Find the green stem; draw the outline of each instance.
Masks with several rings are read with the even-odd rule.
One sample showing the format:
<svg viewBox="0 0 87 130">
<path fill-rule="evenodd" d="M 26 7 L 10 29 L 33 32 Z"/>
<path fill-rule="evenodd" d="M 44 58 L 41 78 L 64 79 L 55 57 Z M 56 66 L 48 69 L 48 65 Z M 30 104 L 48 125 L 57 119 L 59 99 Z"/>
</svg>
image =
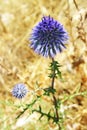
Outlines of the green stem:
<svg viewBox="0 0 87 130">
<path fill-rule="evenodd" d="M 59 116 L 57 106 L 57 100 L 55 94 L 55 93 L 52 94 L 53 98 L 53 102 L 55 107 L 55 110 L 57 121 L 59 121 Z M 54 89 L 54 85 L 55 77 L 55 70 L 54 68 L 53 75 L 51 85 L 52 89 Z M 59 130 L 61 130 L 60 124 L 58 124 L 58 126 Z M 54 58 L 52 58 L 52 62 L 54 62 Z"/>
</svg>

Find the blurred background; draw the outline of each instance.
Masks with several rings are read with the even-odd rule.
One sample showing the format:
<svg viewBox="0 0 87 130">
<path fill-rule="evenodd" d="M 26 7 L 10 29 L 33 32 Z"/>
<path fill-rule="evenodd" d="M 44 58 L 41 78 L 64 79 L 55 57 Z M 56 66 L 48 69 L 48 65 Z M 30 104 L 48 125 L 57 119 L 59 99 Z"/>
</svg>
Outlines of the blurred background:
<svg viewBox="0 0 87 130">
<path fill-rule="evenodd" d="M 20 104 L 20 101 L 12 96 L 11 92 L 14 85 L 21 82 L 26 84 L 29 90 L 35 90 L 35 85 L 38 80 L 39 87 L 44 87 L 49 86 L 50 82 L 47 74 L 49 73 L 48 67 L 51 59 L 42 57 L 34 53 L 29 47 L 30 42 L 29 39 L 33 27 L 41 20 L 42 16 L 49 15 L 55 19 L 62 23 L 68 32 L 69 36 L 69 40 L 65 50 L 54 58 L 62 65 L 61 69 L 64 80 L 64 82 L 59 81 L 61 80 L 56 80 L 55 87 L 57 88 L 58 94 L 62 94 L 64 90 L 70 93 L 75 92 L 77 87 L 80 86 L 81 91 L 87 90 L 87 0 L 18 0 L 0 0 L 0 130 L 54 130 L 55 126 L 46 122 L 37 122 L 37 114 L 31 116 L 29 120 L 24 121 L 25 116 L 21 117 L 19 121 L 15 121 L 16 117 L 22 108 L 19 109 L 14 106 Z M 87 130 L 87 99 L 80 96 L 77 96 L 72 104 L 76 104 L 72 110 L 68 115 L 68 119 L 66 123 L 67 130 Z M 29 103 L 32 99 L 31 94 L 28 94 L 23 100 L 24 103 Z"/>
</svg>

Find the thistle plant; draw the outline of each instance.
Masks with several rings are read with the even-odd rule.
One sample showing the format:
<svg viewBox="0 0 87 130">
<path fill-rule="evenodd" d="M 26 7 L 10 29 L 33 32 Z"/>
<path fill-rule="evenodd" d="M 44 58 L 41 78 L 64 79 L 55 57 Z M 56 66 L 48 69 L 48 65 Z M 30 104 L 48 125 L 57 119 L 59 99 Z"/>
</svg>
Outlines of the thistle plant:
<svg viewBox="0 0 87 130">
<path fill-rule="evenodd" d="M 57 21 L 53 19 L 53 18 L 49 16 L 44 16 L 46 17 L 43 17 L 41 22 L 39 22 L 39 24 L 35 26 L 31 34 L 31 39 L 30 37 L 31 42 L 30 47 L 37 53 L 43 56 L 48 57 L 52 60 L 50 66 L 50 68 L 51 72 L 49 76 L 51 79 L 51 83 L 50 87 L 49 87 L 47 92 L 52 94 L 54 107 L 55 109 L 54 115 L 55 115 L 53 119 L 53 121 L 57 123 L 59 128 L 60 130 L 61 128 L 59 122 L 58 124 L 59 120 L 58 105 L 58 98 L 57 100 L 55 95 L 56 89 L 54 87 L 55 78 L 59 77 L 57 76 L 61 77 L 61 73 L 59 69 L 60 66 L 58 62 L 54 60 L 55 55 L 59 52 L 62 52 L 62 48 L 65 48 L 65 44 L 68 39 L 68 35 L 66 30 L 64 29 L 63 25 L 62 25 Z M 41 112 L 41 107 L 40 110 Z"/>
<path fill-rule="evenodd" d="M 64 130 L 63 122 L 65 117 L 64 113 L 61 112 L 61 107 L 65 101 L 66 101 L 76 96 L 81 95 L 83 95 L 82 96 L 87 94 L 87 92 L 82 92 L 81 94 L 78 90 L 78 92 L 67 96 L 65 94 L 63 100 L 56 96 L 57 92 L 57 91 L 54 84 L 55 83 L 55 79 L 62 79 L 62 74 L 60 70 L 61 65 L 60 65 L 58 61 L 55 60 L 55 56 L 56 56 L 58 52 L 62 52 L 64 47 L 65 48 L 66 48 L 65 45 L 66 44 L 69 37 L 67 32 L 64 28 L 62 24 L 52 18 L 53 17 L 48 16 L 44 16 L 40 22 L 34 27 L 30 36 L 30 39 L 31 43 L 29 46 L 30 48 L 34 50 L 34 52 L 45 57 L 49 57 L 50 58 L 50 62 L 49 69 L 50 72 L 48 76 L 49 76 L 51 82 L 49 83 L 49 87 L 43 88 L 41 89 L 42 93 L 43 94 L 38 96 L 37 94 L 36 94 L 33 101 L 30 103 L 25 105 L 22 112 L 16 117 L 18 118 L 27 110 L 31 108 L 32 108 L 32 112 L 36 112 L 40 114 L 39 120 L 40 118 L 40 121 L 42 117 L 45 117 L 49 120 L 47 121 L 51 120 L 54 124 L 58 125 L 57 130 Z M 38 109 L 33 107 L 43 96 L 45 96 L 49 97 L 52 102 L 52 110 L 51 108 L 48 112 L 44 112 L 42 109 L 41 103 L 39 106 L 38 104 Z M 17 84 L 13 89 L 12 94 L 17 98 L 23 98 L 26 94 L 28 92 L 24 84 Z"/>
</svg>

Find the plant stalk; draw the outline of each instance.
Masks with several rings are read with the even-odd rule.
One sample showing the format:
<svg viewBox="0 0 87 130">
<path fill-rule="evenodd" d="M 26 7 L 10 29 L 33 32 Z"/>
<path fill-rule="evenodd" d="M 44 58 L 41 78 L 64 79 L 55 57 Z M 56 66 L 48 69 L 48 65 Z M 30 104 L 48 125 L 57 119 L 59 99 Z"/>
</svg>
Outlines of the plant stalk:
<svg viewBox="0 0 87 130">
<path fill-rule="evenodd" d="M 57 121 L 59 121 L 59 116 L 57 106 L 57 100 L 54 92 L 52 96 L 53 96 L 53 101 L 55 108 L 55 110 Z M 52 89 L 54 89 L 55 76 L 55 71 L 54 69 L 53 74 L 51 85 Z M 60 124 L 58 124 L 58 126 L 59 130 L 61 130 Z M 54 62 L 54 58 L 52 58 L 52 62 Z"/>
</svg>

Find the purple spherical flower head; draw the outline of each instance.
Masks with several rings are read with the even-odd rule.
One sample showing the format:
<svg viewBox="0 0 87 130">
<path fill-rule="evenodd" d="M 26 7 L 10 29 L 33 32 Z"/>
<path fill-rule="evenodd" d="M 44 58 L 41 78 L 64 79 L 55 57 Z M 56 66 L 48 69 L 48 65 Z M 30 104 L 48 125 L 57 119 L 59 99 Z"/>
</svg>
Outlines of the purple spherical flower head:
<svg viewBox="0 0 87 130">
<path fill-rule="evenodd" d="M 18 83 L 20 84 L 16 84 L 13 89 L 12 91 L 12 95 L 17 98 L 21 99 L 25 96 L 28 91 L 26 87 L 23 83 Z"/>
<path fill-rule="evenodd" d="M 30 47 L 37 53 L 41 55 L 46 57 L 50 57 L 52 58 L 58 53 L 56 52 L 61 52 L 63 47 L 64 49 L 65 47 L 65 43 L 68 39 L 68 35 L 66 31 L 63 26 L 64 25 L 62 25 L 57 21 L 52 18 L 53 17 L 48 16 L 44 16 L 42 19 L 42 21 L 40 22 L 33 28 L 30 39 L 31 42 Z"/>
</svg>

